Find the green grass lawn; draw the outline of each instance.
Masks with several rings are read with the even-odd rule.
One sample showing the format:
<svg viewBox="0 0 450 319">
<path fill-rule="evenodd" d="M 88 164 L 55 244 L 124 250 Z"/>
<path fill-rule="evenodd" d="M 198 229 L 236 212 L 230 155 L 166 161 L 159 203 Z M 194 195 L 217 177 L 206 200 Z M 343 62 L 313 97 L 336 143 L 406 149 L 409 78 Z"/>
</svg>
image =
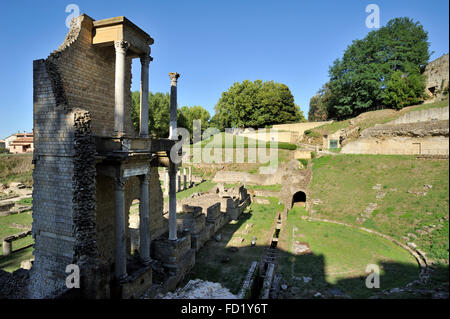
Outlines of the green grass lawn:
<svg viewBox="0 0 450 319">
<path fill-rule="evenodd" d="M 339 156 L 326 156 L 313 160 L 313 179 L 311 185 L 311 199 L 319 199 L 324 203 L 312 206 L 318 216 L 357 225 L 357 219 L 365 210 L 370 203 L 376 203 L 377 207 L 369 217 L 361 225 L 391 236 L 401 241 L 406 242 L 402 237 L 412 233 L 419 237 L 411 240 L 432 259 L 449 261 L 449 226 L 448 222 L 449 210 L 449 160 L 417 159 L 413 156 L 379 155 L 341 155 Z M 430 227 L 435 224 L 435 230 L 430 233 L 420 234 L 424 227 Z M 425 196 L 412 194 L 407 191 L 418 192 L 427 191 Z M 372 189 L 376 184 L 380 184 L 380 190 Z M 377 199 L 377 194 L 384 194 L 384 197 Z M 432 185 L 431 189 L 423 186 Z"/>
<path fill-rule="evenodd" d="M 242 214 L 240 219 L 236 222 L 231 222 L 218 231 L 222 236 L 222 240 L 218 243 L 213 239 L 207 242 L 203 248 L 197 253 L 195 266 L 185 280 L 186 283 L 188 280 L 197 278 L 220 283 L 234 294 L 238 293 L 249 268 L 253 261 L 258 261 L 269 245 L 271 227 L 274 223 L 277 212 L 283 209 L 283 205 L 278 205 L 278 198 L 269 198 L 271 204 L 265 205 L 252 203 L 250 209 Z M 256 246 L 250 246 L 253 236 L 257 237 Z M 230 259 L 227 263 L 221 263 L 221 259 L 227 255 Z M 229 247 L 238 247 L 238 252 L 230 252 Z M 236 239 L 244 238 L 243 242 L 237 243 Z M 252 227 L 246 226 L 252 224 Z"/>
<path fill-rule="evenodd" d="M 0 217 L 0 239 L 4 238 L 4 237 L 16 234 L 25 231 L 23 230 L 9 226 L 14 223 L 17 224 L 31 226 L 32 220 L 31 214 L 25 213 L 20 213 L 22 214 L 17 214 L 5 216 Z M 0 242 L 0 269 L 2 269 L 11 272 L 19 268 L 21 261 L 32 258 L 32 254 L 33 248 L 31 247 L 25 249 L 17 252 L 13 252 L 10 256 L 4 257 L 2 255 L 2 242 Z M 13 251 L 20 249 L 34 243 L 31 235 L 24 238 L 22 238 L 13 242 Z"/>
<path fill-rule="evenodd" d="M 340 225 L 322 222 L 312 222 L 304 220 L 300 216 L 308 214 L 303 207 L 295 207 L 289 211 L 285 227 L 281 230 L 278 248 L 282 251 L 279 260 L 279 270 L 290 285 L 304 290 L 313 289 L 325 292 L 331 288 L 336 288 L 354 298 L 366 298 L 373 294 L 385 289 L 403 286 L 418 278 L 419 270 L 416 260 L 404 249 L 378 236 L 356 229 Z M 380 289 L 368 289 L 365 285 L 365 270 L 368 264 L 377 264 L 380 268 Z M 308 244 L 311 251 L 307 254 L 295 254 L 292 249 L 294 241 Z M 311 277 L 311 281 L 305 283 L 303 277 Z"/>
</svg>

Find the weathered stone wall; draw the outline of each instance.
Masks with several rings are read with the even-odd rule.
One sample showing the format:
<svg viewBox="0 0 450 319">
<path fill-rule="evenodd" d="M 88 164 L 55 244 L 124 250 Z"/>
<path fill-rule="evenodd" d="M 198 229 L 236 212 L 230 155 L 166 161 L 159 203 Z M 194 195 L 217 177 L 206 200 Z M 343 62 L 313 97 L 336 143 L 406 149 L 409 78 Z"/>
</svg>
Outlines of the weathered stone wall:
<svg viewBox="0 0 450 319">
<path fill-rule="evenodd" d="M 426 91 L 428 95 L 432 95 L 443 89 L 448 88 L 449 82 L 449 54 L 445 54 L 429 63 L 426 67 L 424 73 L 426 77 Z"/>
<path fill-rule="evenodd" d="M 33 194 L 33 216 L 32 233 L 35 240 L 34 252 L 35 260 L 32 270 L 29 290 L 31 298 L 44 298 L 63 288 L 65 284 L 65 269 L 67 265 L 73 263 L 75 256 L 75 245 L 73 211 L 73 183 L 74 165 L 73 156 L 75 152 L 73 145 L 74 131 L 74 115 L 66 103 L 64 91 L 61 91 L 60 83 L 57 82 L 59 77 L 54 75 L 56 71 L 47 65 L 45 60 L 36 60 L 33 64 L 34 97 L 33 95 L 35 145 L 33 179 L 34 183 Z"/>
<path fill-rule="evenodd" d="M 386 124 L 402 124 L 419 122 L 423 122 L 441 120 L 449 120 L 449 106 L 442 108 L 434 108 L 415 111 L 411 111 Z"/>
<path fill-rule="evenodd" d="M 350 154 L 405 154 L 420 155 L 448 155 L 449 151 L 449 122 L 448 121 L 434 121 L 413 123 L 376 125 L 375 127 L 364 130 L 358 140 L 348 143 L 342 148 L 341 153 Z"/>
<path fill-rule="evenodd" d="M 66 96 L 67 103 L 72 108 L 79 108 L 90 112 L 92 121 L 92 131 L 95 136 L 114 136 L 115 69 L 115 51 L 113 46 L 97 48 L 92 45 L 92 26 L 93 20 L 86 15 L 82 15 L 74 20 L 70 31 L 63 44 L 49 56 L 48 60 L 52 63 L 59 74 L 61 83 Z M 126 66 L 125 92 L 127 92 L 125 108 L 126 134 L 130 136 L 137 136 L 131 121 L 131 58 L 127 57 Z"/>
<path fill-rule="evenodd" d="M 35 242 L 34 250 L 35 260 L 31 273 L 29 291 L 32 298 L 51 298 L 65 290 L 66 266 L 75 263 L 80 266 L 81 281 L 88 291 L 83 292 L 85 296 L 103 296 L 105 289 L 95 289 L 100 286 L 107 287 L 108 277 L 104 272 L 109 270 L 105 263 L 100 263 L 99 258 L 105 257 L 105 261 L 110 261 L 112 241 L 106 243 L 115 232 L 111 227 L 114 208 L 104 215 L 102 210 L 112 207 L 95 207 L 100 192 L 96 189 L 95 147 L 93 136 L 114 136 L 114 118 L 115 52 L 113 47 L 105 48 L 93 48 L 92 43 L 92 19 L 85 15 L 72 20 L 72 26 L 63 44 L 45 60 L 36 60 L 33 64 L 33 100 L 35 148 L 34 157 L 33 219 L 32 232 Z M 131 58 L 127 58 L 126 69 L 126 87 L 128 94 L 126 98 L 126 134 L 130 136 L 136 135 L 131 122 Z M 111 199 L 114 189 L 114 185 L 100 178 L 100 188 L 107 185 L 108 189 L 103 189 L 105 197 L 103 203 L 114 203 Z M 97 238 L 99 220 L 106 222 L 102 225 L 101 238 Z M 128 196 L 134 197 L 135 186 Z M 96 216 L 97 211 L 101 211 L 100 216 Z"/>
</svg>

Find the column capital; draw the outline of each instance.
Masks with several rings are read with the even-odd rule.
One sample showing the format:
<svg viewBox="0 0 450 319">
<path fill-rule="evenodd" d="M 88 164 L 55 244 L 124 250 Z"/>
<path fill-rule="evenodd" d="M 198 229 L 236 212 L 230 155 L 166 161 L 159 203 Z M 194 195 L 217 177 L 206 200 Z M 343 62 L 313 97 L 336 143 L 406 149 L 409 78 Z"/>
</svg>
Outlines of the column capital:
<svg viewBox="0 0 450 319">
<path fill-rule="evenodd" d="M 149 55 L 144 55 L 140 57 L 141 65 L 144 66 L 148 66 L 151 61 L 153 61 L 153 57 L 152 57 Z"/>
<path fill-rule="evenodd" d="M 169 76 L 171 80 L 171 84 L 172 86 L 176 86 L 177 85 L 177 81 L 180 76 L 180 74 L 176 72 L 175 72 L 168 73 Z"/>
<path fill-rule="evenodd" d="M 130 45 L 127 41 L 121 40 L 119 40 L 114 42 L 114 45 L 116 52 L 125 53 L 128 49 Z"/>
<path fill-rule="evenodd" d="M 115 180 L 115 190 L 122 191 L 124 191 L 126 180 L 126 178 L 120 177 L 116 177 Z"/>
</svg>

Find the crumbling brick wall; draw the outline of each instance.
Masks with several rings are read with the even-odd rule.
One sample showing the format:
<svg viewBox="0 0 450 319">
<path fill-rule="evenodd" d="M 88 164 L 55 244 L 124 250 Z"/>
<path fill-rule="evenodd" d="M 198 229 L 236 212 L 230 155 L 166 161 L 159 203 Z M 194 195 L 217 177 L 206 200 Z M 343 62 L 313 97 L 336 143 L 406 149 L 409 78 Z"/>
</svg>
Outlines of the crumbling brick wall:
<svg viewBox="0 0 450 319">
<path fill-rule="evenodd" d="M 93 20 L 85 14 L 72 21 L 71 29 L 62 45 L 45 60 L 36 60 L 33 64 L 33 90 L 34 134 L 35 150 L 34 154 L 33 223 L 32 231 L 35 242 L 34 250 L 35 260 L 31 273 L 29 292 L 30 298 L 52 298 L 65 291 L 66 265 L 75 264 L 80 266 L 82 286 L 86 289 L 83 296 L 100 297 L 107 297 L 106 289 L 97 289 L 108 285 L 109 265 L 101 260 L 103 253 L 99 246 L 104 238 L 97 239 L 102 216 L 97 216 L 96 164 L 94 136 L 114 136 L 114 116 L 115 55 L 114 47 L 96 48 L 92 46 L 92 36 Z M 132 137 L 136 135 L 131 119 L 131 58 L 126 58 L 126 118 L 125 131 L 126 135 Z M 115 214 L 113 208 L 105 219 L 111 219 L 100 230 L 114 235 L 114 228 L 110 228 Z M 110 202 L 115 187 L 112 182 L 112 187 L 104 190 L 107 197 L 106 202 Z M 130 185 L 134 193 L 136 188 Z"/>
</svg>

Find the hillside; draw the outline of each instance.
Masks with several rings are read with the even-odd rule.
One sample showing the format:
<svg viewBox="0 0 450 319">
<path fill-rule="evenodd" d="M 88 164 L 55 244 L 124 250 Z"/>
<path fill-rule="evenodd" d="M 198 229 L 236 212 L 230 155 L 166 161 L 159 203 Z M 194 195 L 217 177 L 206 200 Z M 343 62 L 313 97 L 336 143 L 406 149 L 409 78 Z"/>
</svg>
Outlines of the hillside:
<svg viewBox="0 0 450 319">
<path fill-rule="evenodd" d="M 322 135 L 329 135 L 334 133 L 341 129 L 348 130 L 355 127 L 360 128 L 356 131 L 360 132 L 367 128 L 373 127 L 378 124 L 384 124 L 394 120 L 405 114 L 410 112 L 434 108 L 441 108 L 449 105 L 449 99 L 447 98 L 444 100 L 437 102 L 406 107 L 398 111 L 391 109 L 386 109 L 367 112 L 361 114 L 354 118 L 341 121 L 336 121 L 332 123 L 323 125 L 313 129 L 306 131 L 303 141 L 305 143 L 317 145 L 322 145 Z M 358 133 L 348 137 L 345 141 L 347 143 L 358 137 Z"/>
</svg>

